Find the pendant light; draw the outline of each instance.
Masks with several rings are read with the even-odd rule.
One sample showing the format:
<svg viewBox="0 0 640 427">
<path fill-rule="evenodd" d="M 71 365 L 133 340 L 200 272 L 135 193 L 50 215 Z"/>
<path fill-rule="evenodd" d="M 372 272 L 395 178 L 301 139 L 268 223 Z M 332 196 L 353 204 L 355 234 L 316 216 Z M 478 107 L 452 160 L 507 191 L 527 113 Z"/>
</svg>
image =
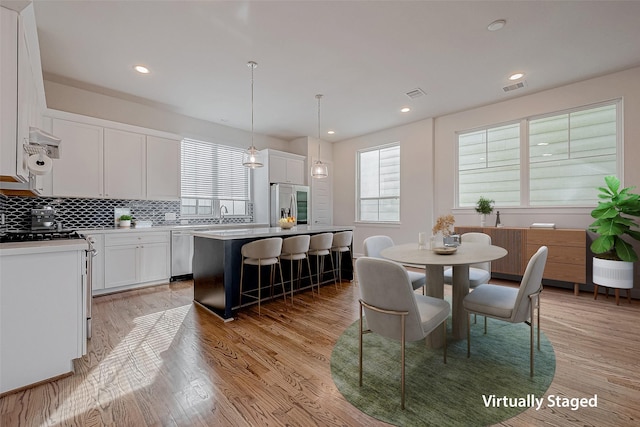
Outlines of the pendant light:
<svg viewBox="0 0 640 427">
<path fill-rule="evenodd" d="M 321 162 L 320 157 L 320 148 L 321 144 L 320 133 L 320 101 L 323 96 L 322 94 L 318 94 L 315 96 L 318 101 L 318 156 L 311 169 L 311 176 L 314 178 L 326 178 L 328 175 L 328 170 L 327 165 Z"/>
<path fill-rule="evenodd" d="M 254 70 L 258 64 L 253 61 L 249 61 L 247 65 L 251 70 L 251 145 L 243 154 L 243 166 L 253 169 L 258 168 L 263 166 L 262 155 L 256 148 L 254 145 Z"/>
</svg>

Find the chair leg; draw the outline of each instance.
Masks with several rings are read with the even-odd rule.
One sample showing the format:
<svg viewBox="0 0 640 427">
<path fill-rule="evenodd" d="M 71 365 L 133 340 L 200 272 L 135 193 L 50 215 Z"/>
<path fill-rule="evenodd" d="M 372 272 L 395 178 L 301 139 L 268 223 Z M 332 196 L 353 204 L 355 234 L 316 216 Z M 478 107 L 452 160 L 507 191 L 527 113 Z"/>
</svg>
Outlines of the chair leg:
<svg viewBox="0 0 640 427">
<path fill-rule="evenodd" d="M 280 280 L 283 296 L 284 303 L 286 304 L 286 292 L 284 284 L 284 279 L 282 269 L 281 261 L 279 259 L 278 262 L 278 266 L 280 274 Z"/>
<path fill-rule="evenodd" d="M 331 260 L 333 274 L 334 284 L 336 291 L 338 290 L 337 283 L 337 278 L 335 272 L 335 265 L 333 259 L 333 257 L 330 253 L 330 262 Z"/>
<path fill-rule="evenodd" d="M 362 384 L 363 368 L 362 369 L 363 361 L 363 308 L 361 300 L 360 303 L 360 307 L 359 338 L 359 385 L 361 388 Z"/>
<path fill-rule="evenodd" d="M 531 322 L 529 326 L 530 326 L 530 376 L 533 377 L 534 373 L 534 329 L 533 331 L 534 325 L 534 305 L 532 301 L 530 304 L 530 316 Z"/>
<path fill-rule="evenodd" d="M 487 332 L 487 316 L 484 316 L 484 333 L 486 336 Z"/>
<path fill-rule="evenodd" d="M 540 308 L 541 304 L 540 300 L 540 296 L 538 294 L 537 299 L 537 334 L 538 344 L 538 348 L 539 352 L 541 350 L 540 343 Z"/>
<path fill-rule="evenodd" d="M 240 284 L 239 298 L 238 311 L 239 309 L 239 312 L 242 305 L 243 285 L 244 267 L 244 258 L 243 256 L 241 263 L 241 267 Z"/>
<path fill-rule="evenodd" d="M 315 298 L 314 291 L 313 276 L 311 271 L 309 255 L 306 258 L 308 266 L 309 275 L 309 279 L 311 283 L 312 297 L 313 298 Z"/>
<path fill-rule="evenodd" d="M 404 410 L 405 408 L 405 323 L 406 325 L 405 319 L 406 315 L 402 315 L 401 318 L 401 409 Z"/>
<path fill-rule="evenodd" d="M 261 316 L 261 270 L 262 272 L 260 262 L 259 260 L 258 267 L 258 306 L 259 316 Z"/>
<path fill-rule="evenodd" d="M 470 355 L 470 327 L 471 317 L 471 313 L 468 312 L 467 315 L 467 356 L 469 359 Z"/>
<path fill-rule="evenodd" d="M 444 364 L 448 363 L 447 362 L 447 337 L 446 339 L 447 331 L 447 323 L 446 318 L 443 323 L 444 329 Z"/>
<path fill-rule="evenodd" d="M 291 303 L 293 307 L 294 301 L 293 294 L 294 294 L 293 275 L 293 260 L 289 260 L 290 262 L 290 285 L 291 283 L 290 291 Z"/>
</svg>

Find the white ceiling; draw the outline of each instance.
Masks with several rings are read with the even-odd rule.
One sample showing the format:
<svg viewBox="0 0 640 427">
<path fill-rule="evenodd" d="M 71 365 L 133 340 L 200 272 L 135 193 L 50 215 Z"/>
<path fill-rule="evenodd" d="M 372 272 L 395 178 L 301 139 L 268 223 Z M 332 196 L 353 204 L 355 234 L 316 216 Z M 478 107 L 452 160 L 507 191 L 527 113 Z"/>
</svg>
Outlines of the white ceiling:
<svg viewBox="0 0 640 427">
<path fill-rule="evenodd" d="M 406 123 L 487 104 L 640 65 L 640 1 L 186 1 L 79 1 L 35 0 L 35 9 L 43 68 L 48 79 L 119 96 L 143 100 L 188 116 L 247 130 L 251 129 L 250 70 L 245 63 L 252 60 L 259 64 L 255 72 L 255 132 L 288 140 L 318 134 L 316 93 L 322 93 L 322 140 L 337 141 Z M 512 83 L 506 77 L 516 71 L 525 71 L 527 87 L 506 94 L 502 88 Z M 506 19 L 507 25 L 501 31 L 489 32 L 486 25 L 497 19 Z M 131 69 L 136 64 L 146 64 L 153 73 L 141 76 Z M 404 94 L 418 87 L 428 95 L 412 100 Z M 411 113 L 399 113 L 402 106 L 411 106 Z M 334 136 L 325 135 L 328 128 L 337 131 Z"/>
</svg>

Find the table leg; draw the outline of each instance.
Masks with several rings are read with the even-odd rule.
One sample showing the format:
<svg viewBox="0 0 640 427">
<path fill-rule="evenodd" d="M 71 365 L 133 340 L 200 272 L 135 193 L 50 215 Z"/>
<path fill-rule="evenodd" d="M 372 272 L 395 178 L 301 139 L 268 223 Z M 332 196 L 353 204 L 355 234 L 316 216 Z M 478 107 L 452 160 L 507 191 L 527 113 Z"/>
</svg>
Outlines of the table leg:
<svg viewBox="0 0 640 427">
<path fill-rule="evenodd" d="M 431 297 L 443 299 L 444 297 L 444 270 L 442 265 L 426 265 L 426 274 L 427 280 L 426 284 L 427 290 L 426 294 Z M 441 348 L 444 344 L 444 332 L 442 327 L 438 327 L 427 336 L 426 341 L 427 346 L 431 348 Z"/>
<path fill-rule="evenodd" d="M 453 270 L 452 308 L 452 323 L 453 339 L 464 339 L 466 336 L 466 328 L 467 316 L 463 306 L 463 299 L 469 292 L 469 265 L 454 265 Z"/>
</svg>

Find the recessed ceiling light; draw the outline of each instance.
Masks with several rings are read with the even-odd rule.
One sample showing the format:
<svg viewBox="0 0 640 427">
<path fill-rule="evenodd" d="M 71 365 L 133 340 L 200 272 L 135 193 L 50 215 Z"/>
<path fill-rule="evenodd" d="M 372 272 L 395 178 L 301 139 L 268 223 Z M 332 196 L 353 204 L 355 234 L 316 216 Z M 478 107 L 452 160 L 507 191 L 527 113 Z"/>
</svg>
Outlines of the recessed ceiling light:
<svg viewBox="0 0 640 427">
<path fill-rule="evenodd" d="M 487 26 L 488 31 L 497 31 L 503 29 L 506 24 L 506 20 L 502 19 L 501 19 L 494 21 Z"/>
<path fill-rule="evenodd" d="M 404 107 L 399 110 L 403 113 L 407 113 L 408 112 L 412 110 L 408 107 Z"/>
<path fill-rule="evenodd" d="M 134 68 L 136 71 L 142 74 L 149 74 L 150 72 L 150 70 L 146 67 L 142 65 L 138 65 L 134 66 Z"/>
<path fill-rule="evenodd" d="M 509 76 L 509 80 L 517 80 L 522 78 L 523 76 L 524 78 L 524 73 L 520 72 L 518 72 Z"/>
<path fill-rule="evenodd" d="M 335 131 L 331 130 L 330 130 L 326 132 L 328 133 L 327 134 L 331 135 L 335 134 Z"/>
</svg>

